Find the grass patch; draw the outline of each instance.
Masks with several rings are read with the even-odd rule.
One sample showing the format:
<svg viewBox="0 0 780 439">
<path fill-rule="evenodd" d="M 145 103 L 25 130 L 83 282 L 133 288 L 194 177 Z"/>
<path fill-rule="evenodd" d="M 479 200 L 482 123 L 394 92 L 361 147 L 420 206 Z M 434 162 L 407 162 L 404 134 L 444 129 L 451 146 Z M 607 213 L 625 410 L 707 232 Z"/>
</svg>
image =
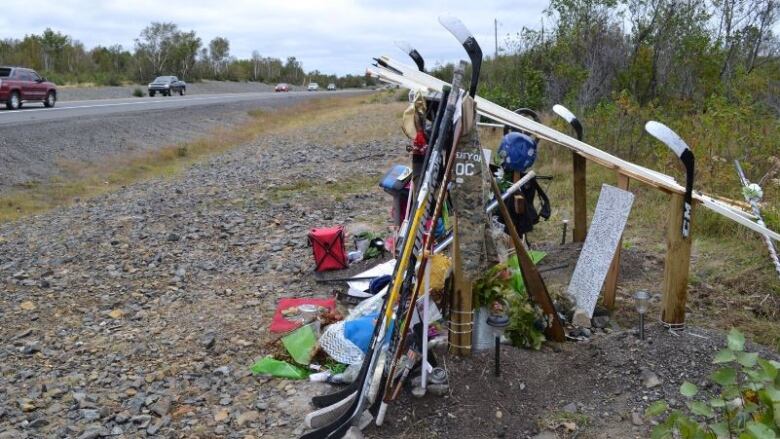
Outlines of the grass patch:
<svg viewBox="0 0 780 439">
<path fill-rule="evenodd" d="M 274 202 L 297 197 L 304 197 L 308 198 L 312 197 L 319 198 L 328 197 L 338 201 L 343 201 L 343 196 L 366 192 L 377 185 L 378 178 L 374 175 L 360 174 L 356 174 L 351 176 L 343 177 L 338 180 L 324 183 L 321 181 L 312 179 L 302 180 L 297 180 L 290 184 L 273 188 L 266 192 L 268 200 Z"/>
<path fill-rule="evenodd" d="M 129 184 L 155 178 L 169 178 L 178 174 L 191 165 L 210 156 L 221 153 L 265 134 L 273 134 L 297 129 L 313 123 L 327 124 L 364 111 L 377 111 L 371 106 L 384 104 L 367 104 L 364 97 L 331 97 L 312 100 L 286 108 L 273 111 L 249 111 L 250 120 L 228 129 L 217 128 L 198 139 L 119 157 L 108 158 L 99 163 L 71 162 L 62 165 L 68 170 L 66 177 L 25 185 L 0 194 L 0 222 L 12 221 L 57 207 L 69 204 L 80 199 L 88 198 L 116 190 Z M 374 138 L 379 135 L 386 135 L 387 127 L 383 129 L 373 127 L 363 134 L 354 129 L 341 130 L 338 135 L 329 137 L 323 140 L 339 142 L 347 140 Z"/>
</svg>

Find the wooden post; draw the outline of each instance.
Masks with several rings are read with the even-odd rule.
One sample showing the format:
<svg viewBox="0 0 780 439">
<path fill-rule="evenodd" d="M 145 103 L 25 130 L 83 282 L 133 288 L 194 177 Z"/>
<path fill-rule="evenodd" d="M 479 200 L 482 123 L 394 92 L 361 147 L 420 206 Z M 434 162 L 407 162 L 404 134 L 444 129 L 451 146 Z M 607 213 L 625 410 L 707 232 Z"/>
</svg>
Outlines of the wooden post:
<svg viewBox="0 0 780 439">
<path fill-rule="evenodd" d="M 584 242 L 587 234 L 587 212 L 586 173 L 586 159 L 575 152 L 572 152 L 573 174 L 574 208 L 573 242 Z"/>
<path fill-rule="evenodd" d="M 449 345 L 451 353 L 462 356 L 467 356 L 471 354 L 473 323 L 473 315 L 472 280 L 465 276 L 462 269 L 462 260 L 458 235 L 458 219 L 456 215 L 453 219 L 453 234 L 454 240 L 452 245 L 453 265 L 453 295 L 451 303 Z"/>
<path fill-rule="evenodd" d="M 684 206 L 684 194 L 672 193 L 669 209 L 669 219 L 666 233 L 667 253 L 665 261 L 661 322 L 670 326 L 674 329 L 682 329 L 685 319 L 685 311 L 692 239 L 690 233 L 688 238 L 683 238 L 681 231 L 682 225 L 682 217 Z"/>
<path fill-rule="evenodd" d="M 617 283 L 619 276 L 622 241 L 622 234 L 620 239 L 605 281 L 604 287 L 603 304 L 608 310 L 613 310 L 615 306 L 615 302 Z M 624 190 L 628 190 L 629 186 L 629 178 L 621 173 L 618 173 L 617 178 L 617 187 Z"/>
</svg>

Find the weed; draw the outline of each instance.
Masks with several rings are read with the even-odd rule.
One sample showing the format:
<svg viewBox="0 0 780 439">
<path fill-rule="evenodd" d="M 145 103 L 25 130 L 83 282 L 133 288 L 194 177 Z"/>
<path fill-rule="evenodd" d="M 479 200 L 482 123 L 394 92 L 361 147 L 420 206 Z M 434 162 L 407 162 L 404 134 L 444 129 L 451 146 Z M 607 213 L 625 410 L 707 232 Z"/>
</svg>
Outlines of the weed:
<svg viewBox="0 0 780 439">
<path fill-rule="evenodd" d="M 133 90 L 132 95 L 135 97 L 144 97 L 145 95 L 144 91 L 140 88 L 137 87 Z"/>
</svg>

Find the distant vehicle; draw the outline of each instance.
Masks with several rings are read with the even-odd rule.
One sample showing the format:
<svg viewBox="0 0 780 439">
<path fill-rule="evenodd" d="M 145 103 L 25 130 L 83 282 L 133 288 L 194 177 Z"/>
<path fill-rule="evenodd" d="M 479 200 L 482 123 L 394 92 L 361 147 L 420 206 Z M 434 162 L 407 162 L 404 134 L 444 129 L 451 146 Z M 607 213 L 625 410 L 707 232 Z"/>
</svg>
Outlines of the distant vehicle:
<svg viewBox="0 0 780 439">
<path fill-rule="evenodd" d="M 330 83 L 329 85 L 328 83 L 327 90 L 330 91 L 335 91 L 337 89 L 335 84 L 334 83 Z"/>
<path fill-rule="evenodd" d="M 280 83 L 278 84 L 277 84 L 274 90 L 276 92 L 289 92 L 289 85 L 285 83 Z"/>
<path fill-rule="evenodd" d="M 158 92 L 165 96 L 170 96 L 174 93 L 179 93 L 179 95 L 184 96 L 186 89 L 186 83 L 180 80 L 175 76 L 158 76 L 152 83 L 148 84 L 148 88 L 149 96 L 154 96 Z"/>
<path fill-rule="evenodd" d="M 41 101 L 46 108 L 54 107 L 57 99 L 57 92 L 56 85 L 48 81 L 32 69 L 17 67 L 0 67 L 0 103 L 4 103 L 9 110 L 16 110 L 22 107 L 23 103 L 34 101 Z"/>
<path fill-rule="evenodd" d="M 316 82 L 312 82 L 308 85 L 307 90 L 310 91 L 317 91 L 319 90 L 319 86 Z"/>
</svg>

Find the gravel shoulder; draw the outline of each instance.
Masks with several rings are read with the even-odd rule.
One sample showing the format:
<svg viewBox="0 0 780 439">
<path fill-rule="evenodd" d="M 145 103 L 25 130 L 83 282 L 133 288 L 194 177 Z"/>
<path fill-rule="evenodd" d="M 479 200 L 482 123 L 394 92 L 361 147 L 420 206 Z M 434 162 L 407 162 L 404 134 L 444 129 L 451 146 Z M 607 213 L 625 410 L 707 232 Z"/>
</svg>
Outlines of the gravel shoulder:
<svg viewBox="0 0 780 439">
<path fill-rule="evenodd" d="M 388 164 L 406 155 L 394 120 L 401 108 L 397 105 L 369 104 L 327 114 L 280 133 L 268 135 L 196 165 L 175 178 L 137 183 L 113 193 L 0 227 L 0 438 L 64 437 L 93 437 L 110 434 L 120 437 L 152 436 L 194 438 L 261 436 L 292 437 L 308 407 L 308 398 L 322 389 L 307 383 L 292 383 L 251 376 L 248 368 L 255 360 L 273 351 L 266 331 L 277 299 L 286 296 L 321 296 L 330 294 L 309 277 L 311 256 L 305 237 L 310 227 L 384 216 L 383 194 L 375 184 Z"/>
</svg>

